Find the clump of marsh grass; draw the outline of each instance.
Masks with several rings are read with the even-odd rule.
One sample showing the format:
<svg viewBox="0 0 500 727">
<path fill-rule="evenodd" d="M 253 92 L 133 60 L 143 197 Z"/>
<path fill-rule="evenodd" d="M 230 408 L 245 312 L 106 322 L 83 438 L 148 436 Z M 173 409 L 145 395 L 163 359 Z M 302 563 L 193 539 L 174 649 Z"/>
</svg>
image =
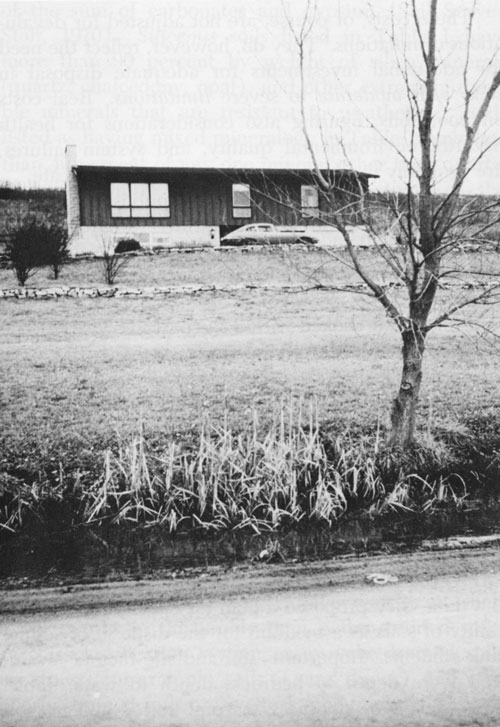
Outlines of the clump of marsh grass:
<svg viewBox="0 0 500 727">
<path fill-rule="evenodd" d="M 26 515 L 32 508 L 37 499 L 36 494 L 30 486 L 9 475 L 5 475 L 1 478 L 0 485 L 0 530 L 13 533 L 21 529 Z"/>
<path fill-rule="evenodd" d="M 264 431 L 259 426 L 256 412 L 247 428 L 237 432 L 231 429 L 226 415 L 222 424 L 213 423 L 207 415 L 203 420 L 196 443 L 187 449 L 178 443 L 169 442 L 161 452 L 149 451 L 143 432 L 128 442 L 120 442 L 116 452 L 106 451 L 103 475 L 92 491 L 85 492 L 84 521 L 90 523 L 105 520 L 147 525 L 166 525 L 170 532 L 193 530 L 208 532 L 234 531 L 246 528 L 257 533 L 318 525 L 332 526 L 346 514 L 364 513 L 372 516 L 393 512 L 429 511 L 437 504 L 467 498 L 465 487 L 459 496 L 452 482 L 443 477 L 435 484 L 403 467 L 396 471 L 386 464 L 378 430 L 374 436 L 353 437 L 348 431 L 332 439 L 324 436 L 321 430 L 315 404 L 285 405 L 282 401 L 273 421 Z"/>
<path fill-rule="evenodd" d="M 58 476 L 49 483 L 40 475 L 39 480 L 28 485 L 21 481 L 0 483 L 0 527 L 11 532 L 22 529 L 28 515 L 43 520 L 47 501 L 55 502 L 72 525 L 125 525 L 146 527 L 163 526 L 171 533 L 194 532 L 217 534 L 244 530 L 260 534 L 315 527 L 333 528 L 342 518 L 369 518 L 431 515 L 449 507 L 459 510 L 466 508 L 469 498 L 468 484 L 449 450 L 442 443 L 428 442 L 404 456 L 384 448 L 379 429 L 367 434 L 345 431 L 333 437 L 320 426 L 316 403 L 280 401 L 270 424 L 261 427 L 255 411 L 243 429 L 236 431 L 231 426 L 226 412 L 221 424 L 204 415 L 196 436 L 188 442 L 169 440 L 160 445 L 149 440 L 142 429 L 131 439 L 117 438 L 116 445 L 104 451 L 101 470 L 68 472 L 60 464 Z"/>
<path fill-rule="evenodd" d="M 301 406 L 296 410 L 282 406 L 266 431 L 260 433 L 256 413 L 246 430 L 235 432 L 229 427 L 227 414 L 222 424 L 213 423 L 207 415 L 202 422 L 196 444 L 187 449 L 178 443 L 170 442 L 161 453 L 149 453 L 143 434 L 126 443 L 121 443 L 116 453 L 106 452 L 103 476 L 85 512 L 87 522 L 110 516 L 117 522 L 125 520 L 150 524 L 167 524 L 171 531 L 186 527 L 208 531 L 235 530 L 247 527 L 259 532 L 296 524 L 307 517 L 332 521 L 344 510 L 345 504 L 338 478 L 330 475 L 331 466 L 321 439 L 317 417 L 311 407 L 306 417 Z"/>
</svg>

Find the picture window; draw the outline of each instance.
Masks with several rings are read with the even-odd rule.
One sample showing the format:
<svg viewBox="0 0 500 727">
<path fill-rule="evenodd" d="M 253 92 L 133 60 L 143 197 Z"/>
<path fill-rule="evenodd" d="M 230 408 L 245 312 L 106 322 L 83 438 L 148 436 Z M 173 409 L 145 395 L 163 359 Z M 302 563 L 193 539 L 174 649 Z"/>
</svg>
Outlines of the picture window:
<svg viewBox="0 0 500 727">
<path fill-rule="evenodd" d="M 111 183 L 110 187 L 111 199 L 111 217 L 116 218 L 170 218 L 169 185 L 166 183 L 128 183 Z"/>
</svg>

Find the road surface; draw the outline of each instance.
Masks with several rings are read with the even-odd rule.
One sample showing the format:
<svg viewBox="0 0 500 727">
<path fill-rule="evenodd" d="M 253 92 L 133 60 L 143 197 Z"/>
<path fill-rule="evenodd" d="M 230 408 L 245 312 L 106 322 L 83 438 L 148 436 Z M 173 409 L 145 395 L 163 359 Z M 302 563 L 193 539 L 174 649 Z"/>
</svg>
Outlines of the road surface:
<svg viewBox="0 0 500 727">
<path fill-rule="evenodd" d="M 282 727 L 345 727 L 382 726 L 491 727 L 500 725 L 500 574 L 491 573 L 385 585 L 314 589 L 227 600 L 47 614 L 3 616 L 0 626 L 0 722 L 3 726 L 182 727 Z"/>
</svg>

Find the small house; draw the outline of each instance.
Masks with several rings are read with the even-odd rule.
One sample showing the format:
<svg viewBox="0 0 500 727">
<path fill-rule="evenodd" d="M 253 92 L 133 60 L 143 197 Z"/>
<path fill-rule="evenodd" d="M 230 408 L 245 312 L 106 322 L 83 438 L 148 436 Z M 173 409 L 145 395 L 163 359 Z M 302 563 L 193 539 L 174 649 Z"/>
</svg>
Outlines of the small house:
<svg viewBox="0 0 500 727">
<path fill-rule="evenodd" d="M 66 186 L 68 229 L 71 236 L 71 251 L 73 255 L 88 253 L 100 254 L 105 246 L 123 239 L 134 239 L 144 248 L 218 247 L 222 236 L 242 225 L 267 222 L 279 225 L 326 225 L 333 208 L 348 210 L 351 221 L 355 221 L 359 210 L 360 199 L 368 190 L 369 178 L 378 176 L 352 170 L 323 170 L 332 183 L 333 198 L 327 199 L 318 191 L 313 172 L 309 169 L 272 169 L 98 166 L 77 165 L 76 146 L 67 146 L 66 151 Z"/>
</svg>

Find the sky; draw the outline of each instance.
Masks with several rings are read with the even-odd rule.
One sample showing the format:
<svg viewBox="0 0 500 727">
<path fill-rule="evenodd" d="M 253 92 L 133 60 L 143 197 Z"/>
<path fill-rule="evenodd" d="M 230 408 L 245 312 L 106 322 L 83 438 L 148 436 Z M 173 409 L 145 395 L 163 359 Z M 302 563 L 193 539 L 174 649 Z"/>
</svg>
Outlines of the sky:
<svg viewBox="0 0 500 727">
<path fill-rule="evenodd" d="M 64 186 L 64 147 L 76 143 L 79 163 L 155 166 L 306 167 L 311 163 L 301 130 L 297 51 L 284 13 L 296 25 L 307 0 L 174 0 L 130 2 L 21 2 L 0 2 L 0 182 L 29 186 Z M 405 92 L 397 65 L 395 49 L 388 36 L 393 6 L 398 53 L 405 46 L 415 72 L 419 73 L 418 49 L 407 29 L 403 0 L 318 0 L 315 22 L 306 48 L 306 92 L 308 125 L 320 157 L 333 168 L 353 167 L 380 175 L 374 187 L 386 190 L 401 189 L 406 178 L 396 150 L 408 149 L 409 125 Z M 448 101 L 448 110 L 442 130 L 438 166 L 439 190 L 446 190 L 464 136 L 460 102 L 463 95 L 462 79 L 469 0 L 440 0 L 438 34 L 439 76 L 435 128 Z M 499 0 L 479 0 L 470 63 L 471 79 L 479 74 L 498 45 Z M 496 194 L 500 188 L 500 143 L 471 173 L 465 192 Z M 492 104 L 479 144 L 485 145 L 500 133 L 500 92 Z M 495 69 L 495 63 L 481 78 L 473 107 Z M 416 0 L 424 22 L 428 0 Z"/>
</svg>

